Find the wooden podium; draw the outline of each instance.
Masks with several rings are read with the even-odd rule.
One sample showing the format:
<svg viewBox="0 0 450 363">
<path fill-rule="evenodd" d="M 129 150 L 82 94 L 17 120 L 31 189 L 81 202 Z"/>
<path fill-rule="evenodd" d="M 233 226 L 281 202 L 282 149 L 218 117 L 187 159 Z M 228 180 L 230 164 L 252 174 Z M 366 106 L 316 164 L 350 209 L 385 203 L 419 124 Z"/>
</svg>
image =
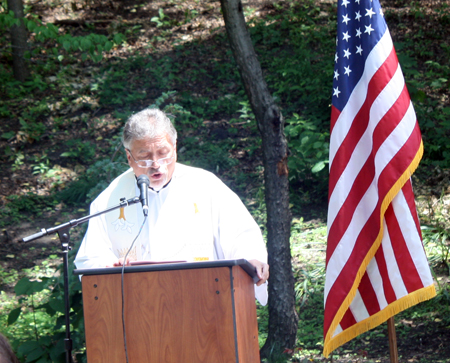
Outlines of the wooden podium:
<svg viewBox="0 0 450 363">
<path fill-rule="evenodd" d="M 129 363 L 227 363 L 231 362 L 248 363 L 260 363 L 254 284 L 255 273 L 253 267 L 245 260 L 222 260 L 190 263 L 178 263 L 132 266 L 126 267 L 124 276 L 125 326 Z M 121 268 L 113 268 L 74 270 L 74 274 L 82 274 L 82 289 L 86 338 L 87 358 L 89 363 L 126 363 L 122 321 Z"/>
</svg>

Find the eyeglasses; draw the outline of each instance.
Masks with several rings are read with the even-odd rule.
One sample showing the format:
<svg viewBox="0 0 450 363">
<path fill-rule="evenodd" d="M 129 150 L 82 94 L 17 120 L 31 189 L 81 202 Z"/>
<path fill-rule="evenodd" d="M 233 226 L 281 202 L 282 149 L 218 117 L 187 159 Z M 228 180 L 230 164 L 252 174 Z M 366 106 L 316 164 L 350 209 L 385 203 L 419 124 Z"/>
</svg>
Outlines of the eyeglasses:
<svg viewBox="0 0 450 363">
<path fill-rule="evenodd" d="M 153 166 L 156 163 L 161 166 L 170 164 L 173 162 L 174 156 L 175 155 L 168 157 L 162 158 L 155 161 L 151 160 L 136 160 L 129 149 L 126 149 L 130 154 L 137 165 L 142 168 L 149 168 Z"/>
</svg>

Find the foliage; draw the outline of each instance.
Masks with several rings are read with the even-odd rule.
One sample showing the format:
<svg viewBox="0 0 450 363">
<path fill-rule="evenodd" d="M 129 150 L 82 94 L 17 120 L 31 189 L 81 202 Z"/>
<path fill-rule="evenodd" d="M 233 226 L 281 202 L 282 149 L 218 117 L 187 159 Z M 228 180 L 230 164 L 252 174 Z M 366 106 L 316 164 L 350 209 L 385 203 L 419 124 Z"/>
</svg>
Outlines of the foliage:
<svg viewBox="0 0 450 363">
<path fill-rule="evenodd" d="M 43 24 L 34 14 L 30 14 L 30 16 L 23 19 L 25 25 L 29 32 L 34 33 L 34 39 L 41 44 L 45 44 L 49 40 L 54 41 L 53 46 L 49 50 L 49 54 L 55 56 L 59 61 L 63 60 L 65 54 L 70 54 L 73 52 L 81 52 L 81 58 L 84 62 L 89 55 L 93 61 L 98 62 L 103 58 L 103 52 L 109 52 L 113 47 L 121 44 L 125 39 L 124 35 L 120 33 L 114 33 L 110 40 L 106 35 L 91 33 L 85 36 L 74 36 L 70 34 L 61 34 L 60 29 L 51 23 Z M 19 22 L 19 19 L 15 19 L 13 11 L 0 13 L 0 32 L 8 31 L 11 26 Z M 32 51 L 28 55 L 29 58 L 40 53 L 42 49 L 38 46 L 34 46 Z"/>
<path fill-rule="evenodd" d="M 42 215 L 47 209 L 53 209 L 57 202 L 56 200 L 47 197 L 41 196 L 31 193 L 27 193 L 22 196 L 12 195 L 6 198 L 7 202 L 4 207 L 0 209 L 0 227 L 4 227 L 8 225 L 20 223 L 23 219 L 23 213 L 29 213 L 35 216 Z"/>
<path fill-rule="evenodd" d="M 32 270 L 28 271 L 28 275 L 19 280 L 15 286 L 14 290 L 18 299 L 16 307 L 10 311 L 7 317 L 7 325 L 10 326 L 9 335 L 16 337 L 12 342 L 16 349 L 19 359 L 29 362 L 50 363 L 65 362 L 65 347 L 64 343 L 65 333 L 64 303 L 63 292 L 63 277 L 62 264 L 59 268 L 59 277 L 52 268 L 41 270 L 38 265 Z M 71 277 L 69 288 L 71 314 L 70 312 L 73 347 L 74 354 L 76 353 L 78 362 L 85 362 L 84 329 L 80 280 L 76 277 Z M 72 276 L 74 254 L 70 253 L 70 261 L 69 276 Z M 44 261 L 43 266 L 47 265 L 49 261 Z M 56 258 L 55 254 L 49 258 Z"/>
</svg>

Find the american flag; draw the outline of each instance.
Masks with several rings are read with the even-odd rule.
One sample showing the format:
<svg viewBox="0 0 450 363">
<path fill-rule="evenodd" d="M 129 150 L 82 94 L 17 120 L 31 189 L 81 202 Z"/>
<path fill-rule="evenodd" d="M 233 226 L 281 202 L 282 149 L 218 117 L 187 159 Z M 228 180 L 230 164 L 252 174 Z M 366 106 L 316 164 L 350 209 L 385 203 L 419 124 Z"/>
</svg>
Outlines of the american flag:
<svg viewBox="0 0 450 363">
<path fill-rule="evenodd" d="M 332 102 L 331 128 L 327 258 L 326 277 L 324 296 L 324 352 L 325 356 L 341 345 L 360 334 L 375 327 L 406 308 L 435 296 L 434 285 L 423 246 L 410 177 L 418 165 L 423 153 L 423 145 L 416 117 L 390 35 L 378 0 L 338 0 L 338 22 Z"/>
</svg>

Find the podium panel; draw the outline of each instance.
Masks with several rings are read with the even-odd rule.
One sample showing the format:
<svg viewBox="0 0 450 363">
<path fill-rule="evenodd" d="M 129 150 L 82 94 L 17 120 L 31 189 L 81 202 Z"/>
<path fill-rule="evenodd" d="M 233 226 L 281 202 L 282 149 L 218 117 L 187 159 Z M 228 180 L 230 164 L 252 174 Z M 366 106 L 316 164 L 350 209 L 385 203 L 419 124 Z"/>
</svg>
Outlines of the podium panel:
<svg viewBox="0 0 450 363">
<path fill-rule="evenodd" d="M 124 275 L 125 321 L 128 357 L 130 363 L 178 363 L 182 362 L 197 363 L 260 363 L 258 337 L 253 280 L 239 265 L 219 267 L 157 270 L 130 272 L 130 267 Z M 100 273 L 82 276 L 82 287 L 86 338 L 87 358 L 89 363 L 126 363 L 122 323 L 121 273 Z"/>
</svg>

